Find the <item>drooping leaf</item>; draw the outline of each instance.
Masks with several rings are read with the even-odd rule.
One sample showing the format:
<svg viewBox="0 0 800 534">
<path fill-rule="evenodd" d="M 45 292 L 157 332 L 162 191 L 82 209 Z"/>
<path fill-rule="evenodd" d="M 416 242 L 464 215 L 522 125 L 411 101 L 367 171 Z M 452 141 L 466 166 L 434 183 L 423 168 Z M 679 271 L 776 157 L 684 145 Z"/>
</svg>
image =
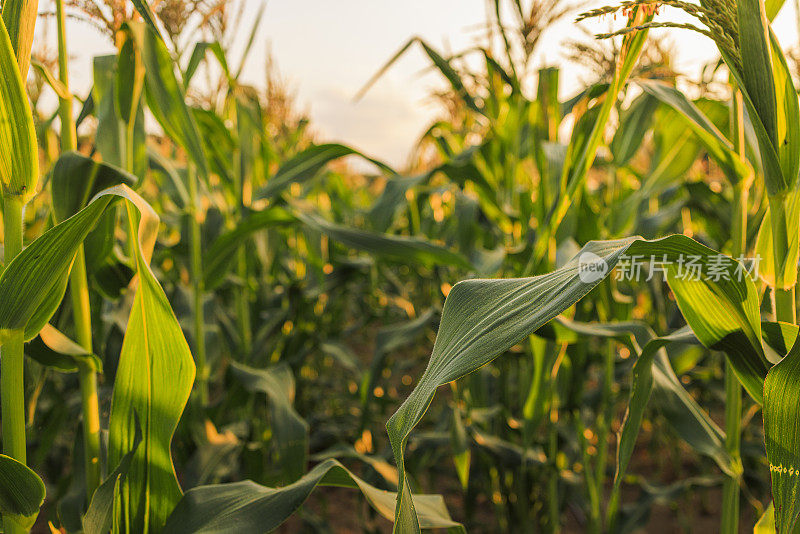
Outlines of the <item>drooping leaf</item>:
<svg viewBox="0 0 800 534">
<path fill-rule="evenodd" d="M 747 179 L 753 174 L 746 161 L 736 153 L 732 145 L 701 110 L 681 92 L 675 88 L 660 82 L 648 80 L 642 80 L 638 83 L 647 93 L 675 110 L 683 121 L 701 141 L 708 152 L 723 168 L 734 183 Z"/>
<path fill-rule="evenodd" d="M 294 377 L 290 368 L 283 363 L 264 369 L 257 369 L 235 362 L 231 363 L 233 374 L 248 391 L 265 393 L 268 398 L 271 414 L 271 420 L 279 470 L 283 475 L 281 483 L 288 484 L 297 480 L 305 473 L 308 453 L 309 441 L 308 424 L 293 408 L 295 385 Z"/>
<path fill-rule="evenodd" d="M 605 278 L 625 254 L 633 258 L 654 256 L 664 262 L 667 279 L 685 319 L 701 342 L 708 347 L 730 341 L 730 336 L 740 331 L 744 333 L 737 345 L 749 345 L 751 350 L 727 354 L 736 372 L 751 395 L 760 400 L 763 381 L 767 368 L 761 346 L 757 291 L 749 276 L 736 275 L 739 264 L 729 258 L 723 268 L 727 276 L 715 280 L 701 274 L 696 280 L 678 270 L 678 258 L 694 256 L 704 266 L 719 254 L 684 236 L 677 235 L 653 241 L 632 238 L 587 244 L 576 258 L 554 272 L 532 278 L 464 281 L 453 287 L 446 300 L 439 331 L 428 367 L 413 391 L 388 422 L 387 429 L 401 477 L 395 528 L 396 532 L 415 532 L 419 530 L 404 468 L 405 445 L 412 430 L 421 419 L 432 400 L 438 387 L 467 374 L 488 363 L 578 301 Z"/>
<path fill-rule="evenodd" d="M 383 163 L 367 156 L 352 148 L 341 144 L 330 143 L 330 144 L 313 145 L 285 162 L 263 187 L 254 194 L 255 199 L 270 199 L 280 193 L 292 183 L 303 183 L 313 178 L 327 165 L 334 160 L 353 155 L 358 156 L 374 164 L 384 171 L 394 173 L 391 169 Z"/>
<path fill-rule="evenodd" d="M 77 372 L 80 364 L 87 364 L 96 372 L 102 372 L 103 368 L 102 361 L 98 356 L 88 351 L 49 324 L 46 324 L 39 333 L 39 337 L 25 346 L 25 354 L 45 366 L 64 372 Z"/>
<path fill-rule="evenodd" d="M 51 178 L 51 183 L 53 202 L 53 210 L 57 224 L 65 220 L 80 211 L 98 193 L 103 190 L 120 184 L 124 184 L 132 187 L 137 181 L 136 177 L 115 166 L 100 162 L 76 152 L 66 152 L 61 155 L 54 165 Z"/>
<path fill-rule="evenodd" d="M 280 488 L 265 487 L 250 481 L 200 487 L 189 490 L 171 515 L 164 530 L 164 534 L 205 534 L 234 531 L 234 530 L 256 534 L 270 532 L 288 519 L 318 485 L 343 487 L 359 489 L 373 508 L 388 519 L 392 519 L 396 494 L 376 488 L 356 476 L 335 460 L 331 459 L 319 464 L 303 477 L 291 485 Z M 413 498 L 419 513 L 420 522 L 423 528 L 446 528 L 456 532 L 464 532 L 463 526 L 451 519 L 440 495 L 420 495 Z"/>
<path fill-rule="evenodd" d="M 460 254 L 445 247 L 431 242 L 423 238 L 391 235 L 366 231 L 330 222 L 318 216 L 306 213 L 297 213 L 297 218 L 308 226 L 349 247 L 376 255 L 407 263 L 417 263 L 430 266 L 437 265 L 449 265 L 467 269 L 471 267 L 467 259 Z"/>
<path fill-rule="evenodd" d="M 195 365 L 185 337 L 165 295 L 149 265 L 159 226 L 158 216 L 146 202 L 129 190 L 122 190 L 126 193 L 129 233 L 138 244 L 135 250 L 138 281 L 120 355 L 112 399 L 109 423 L 109 465 L 119 465 L 126 454 L 136 447 L 136 435 L 140 417 L 143 431 L 142 442 L 132 457 L 129 473 L 120 483 L 121 498 L 116 506 L 118 515 L 128 531 L 160 533 L 168 515 L 182 496 L 172 461 L 170 448 L 172 438 L 194 383 Z"/>
<path fill-rule="evenodd" d="M 221 285 L 236 259 L 235 251 L 242 245 L 255 233 L 266 228 L 281 225 L 285 225 L 296 221 L 295 217 L 287 211 L 278 207 L 272 207 L 262 211 L 251 213 L 239 221 L 235 228 L 218 236 L 204 254 L 204 281 L 206 289 L 213 289 Z"/>
</svg>

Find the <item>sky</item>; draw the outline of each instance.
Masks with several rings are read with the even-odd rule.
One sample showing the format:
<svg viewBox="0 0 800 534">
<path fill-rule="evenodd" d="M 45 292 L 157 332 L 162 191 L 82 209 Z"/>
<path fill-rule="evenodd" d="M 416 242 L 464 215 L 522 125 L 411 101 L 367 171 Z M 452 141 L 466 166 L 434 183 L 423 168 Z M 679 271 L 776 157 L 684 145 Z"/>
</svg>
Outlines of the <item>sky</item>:
<svg viewBox="0 0 800 534">
<path fill-rule="evenodd" d="M 403 166 L 420 135 L 436 117 L 439 109 L 429 96 L 433 90 L 444 86 L 443 80 L 429 69 L 427 57 L 416 47 L 405 56 L 357 103 L 353 98 L 366 81 L 412 36 L 420 36 L 439 50 L 457 52 L 476 43 L 486 18 L 485 0 L 268 0 L 261 28 L 243 73 L 244 80 L 258 86 L 264 86 L 264 67 L 269 49 L 280 75 L 295 96 L 299 110 L 308 114 L 319 140 L 343 142 L 397 166 Z M 562 68 L 561 95 L 567 98 L 591 78 L 581 67 L 567 61 L 563 42 L 572 39 L 588 39 L 581 26 L 593 33 L 607 31 L 614 22 L 610 19 L 577 25 L 571 15 L 545 31 L 534 63 L 539 66 L 558 66 Z M 115 52 L 112 44 L 89 25 L 72 20 L 67 27 L 71 58 L 70 73 L 73 93 L 84 97 L 91 87 L 91 58 L 96 55 Z M 698 77 L 702 65 L 716 58 L 716 49 L 710 40 L 687 31 L 673 31 L 667 37 L 676 52 L 678 70 L 694 78 Z M 798 37 L 793 0 L 789 1 L 772 25 L 784 48 L 797 47 Z M 251 23 L 264 0 L 237 0 L 246 2 L 241 32 L 237 33 L 232 53 L 236 64 Z M 40 19 L 37 30 L 52 50 L 56 49 L 53 19 Z M 674 10 L 664 10 L 662 20 L 690 20 Z M 40 0 L 40 11 L 53 11 L 49 0 Z M 606 4 L 591 0 L 580 11 Z M 622 24 L 619 16 L 615 28 Z"/>
</svg>

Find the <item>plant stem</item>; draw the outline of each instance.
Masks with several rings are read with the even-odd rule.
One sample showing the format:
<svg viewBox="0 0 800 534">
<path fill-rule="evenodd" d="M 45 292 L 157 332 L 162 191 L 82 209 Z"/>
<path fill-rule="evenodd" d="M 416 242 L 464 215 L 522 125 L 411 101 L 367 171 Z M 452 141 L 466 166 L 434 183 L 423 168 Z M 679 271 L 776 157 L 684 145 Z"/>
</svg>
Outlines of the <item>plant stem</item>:
<svg viewBox="0 0 800 534">
<path fill-rule="evenodd" d="M 733 475 L 726 478 L 723 483 L 722 512 L 720 531 L 724 534 L 734 534 L 738 532 L 739 523 L 741 466 L 740 460 L 742 395 L 741 387 L 731 365 L 726 358 L 725 373 L 725 409 L 726 449 L 733 460 L 736 471 Z M 736 184 L 734 193 L 735 205 L 732 229 L 732 255 L 737 258 L 746 252 L 747 226 L 747 211 L 749 192 L 749 183 L 744 180 Z M 745 149 L 743 107 L 742 94 L 733 86 L 734 91 L 731 107 L 731 136 L 738 154 L 743 156 Z"/>
<path fill-rule="evenodd" d="M 26 464 L 26 441 L 24 379 L 24 331 L 16 330 L 11 332 L 0 350 L 0 414 L 2 421 L 3 450 L 5 454 L 21 462 Z M 21 252 L 23 241 L 23 202 L 19 197 L 7 196 L 4 200 L 3 220 L 4 224 L 4 259 L 6 265 Z M 9 521 L 3 526 L 8 534 L 20 534 L 26 531 Z"/>
<path fill-rule="evenodd" d="M 199 203 L 198 180 L 196 170 L 193 164 L 189 162 L 187 170 L 187 178 L 190 201 L 189 208 L 191 271 L 193 290 L 194 345 L 194 353 L 198 370 L 197 381 L 201 405 L 205 407 L 208 403 L 208 371 L 206 361 L 205 330 L 204 309 L 204 285 L 202 263 L 202 253 L 201 230 L 199 218 L 200 208 Z"/>
<path fill-rule="evenodd" d="M 100 419 L 96 371 L 90 366 L 82 363 L 79 367 L 79 377 L 82 405 L 87 500 L 91 501 L 92 495 L 102 480 L 102 467 L 100 459 Z M 86 265 L 83 244 L 78 249 L 70 275 L 70 289 L 77 342 L 88 352 L 93 352 L 91 312 Z M 56 0 L 56 11 L 58 44 L 59 79 L 69 93 L 68 57 L 63 0 Z M 77 140 L 72 111 L 72 101 L 68 98 L 59 98 L 59 115 L 61 123 L 61 152 L 77 150 Z"/>
</svg>

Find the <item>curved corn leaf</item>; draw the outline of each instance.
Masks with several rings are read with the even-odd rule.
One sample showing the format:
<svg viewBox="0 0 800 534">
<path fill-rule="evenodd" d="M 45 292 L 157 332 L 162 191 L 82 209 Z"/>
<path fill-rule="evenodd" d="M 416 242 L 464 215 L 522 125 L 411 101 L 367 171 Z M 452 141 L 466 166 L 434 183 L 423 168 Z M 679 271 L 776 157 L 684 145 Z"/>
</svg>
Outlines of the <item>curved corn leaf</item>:
<svg viewBox="0 0 800 534">
<path fill-rule="evenodd" d="M 490 362 L 578 301 L 607 276 L 624 254 L 631 256 L 654 256 L 665 261 L 666 277 L 684 317 L 700 341 L 706 346 L 728 345 L 735 341 L 737 346 L 748 345 L 750 350 L 729 353 L 728 357 L 737 375 L 750 394 L 759 399 L 768 364 L 762 353 L 757 292 L 754 283 L 746 275 L 737 280 L 738 263 L 728 258 L 723 269 L 726 276 L 715 280 L 707 276 L 691 277 L 680 273 L 678 260 L 683 257 L 696 257 L 698 263 L 706 265 L 721 255 L 684 236 L 676 235 L 648 242 L 640 238 L 588 243 L 577 257 L 555 272 L 530 278 L 500 280 L 467 280 L 455 285 L 446 299 L 439 331 L 428 366 L 418 384 L 386 425 L 401 478 L 396 514 L 395 532 L 417 532 L 419 528 L 404 467 L 405 446 L 412 430 L 422 418 L 438 387 L 463 376 Z"/>
<path fill-rule="evenodd" d="M 298 221 L 292 214 L 280 207 L 272 207 L 261 211 L 252 213 L 238 221 L 235 228 L 218 236 L 204 254 L 203 270 L 205 289 L 214 289 L 223 283 L 236 258 L 235 251 L 255 233 L 269 227 L 288 224 Z"/>
<path fill-rule="evenodd" d="M 3 196 L 20 196 L 24 203 L 35 195 L 39 174 L 38 148 L 32 114 L 25 91 L 23 80 L 5 23 L 0 20 L 0 72 L 4 73 L 0 79 L 0 184 Z M 22 2 L 9 2 L 4 6 L 3 15 L 10 10 L 11 4 L 21 4 Z"/>
<path fill-rule="evenodd" d="M 158 231 L 159 218 L 148 204 L 125 185 L 113 189 L 129 201 L 126 205 L 129 223 L 129 234 L 139 243 L 135 250 L 138 282 L 121 350 L 112 399 L 109 423 L 109 465 L 118 465 L 125 455 L 135 448 L 138 423 L 136 414 L 140 414 L 143 431 L 142 444 L 134 454 L 128 475 L 120 483 L 122 497 L 117 508 L 126 531 L 158 533 L 181 495 L 170 452 L 171 440 L 191 391 L 195 375 L 195 364 L 181 328 L 162 289 L 151 270 L 149 264 Z"/>
<path fill-rule="evenodd" d="M 259 485 L 251 481 L 196 487 L 187 492 L 170 517 L 164 530 L 164 534 L 204 534 L 239 531 L 255 534 L 270 532 L 289 518 L 302 504 L 317 486 L 333 486 L 359 489 L 373 508 L 391 521 L 396 494 L 376 488 L 356 476 L 336 460 L 330 459 L 317 465 L 297 482 L 281 488 L 272 488 Z M 419 513 L 419 518 L 423 528 L 446 528 L 453 532 L 465 532 L 463 526 L 451 519 L 441 495 L 420 495 L 413 498 Z"/>
<path fill-rule="evenodd" d="M 33 341 L 25 347 L 25 354 L 29 356 L 41 364 L 62 372 L 77 372 L 80 364 L 87 364 L 96 372 L 102 373 L 103 369 L 102 360 L 96 355 L 86 350 L 50 324 L 46 324 L 39 333 L 39 338 Z"/>
<path fill-rule="evenodd" d="M 103 190 L 116 185 L 123 184 L 133 187 L 137 180 L 135 176 L 115 166 L 100 162 L 76 152 L 63 152 L 53 166 L 51 180 L 53 212 L 55 217 L 56 223 L 60 223 L 80 211 L 98 193 Z"/>
<path fill-rule="evenodd" d="M 30 529 L 34 523 L 45 498 L 45 487 L 43 482 L 36 473 L 23 464 L 8 456 L 0 454 L 0 512 L 3 522 L 9 521 L 22 527 L 26 531 Z"/>
<path fill-rule="evenodd" d="M 647 80 L 639 80 L 638 84 L 644 91 L 675 110 L 698 138 L 709 153 L 723 168 L 733 183 L 747 179 L 754 173 L 746 161 L 736 153 L 732 145 L 702 111 L 681 92 L 675 88 L 662 82 Z"/>
<path fill-rule="evenodd" d="M 136 432 L 135 412 L 143 415 L 144 445 L 134 456 L 130 475 L 122 482 L 121 516 L 133 531 L 143 531 L 146 520 L 151 531 L 158 531 L 181 494 L 170 456 L 170 441 L 190 392 L 195 372 L 193 360 L 181 329 L 162 290 L 148 266 L 160 221 L 150 206 L 126 185 L 118 185 L 101 192 L 81 211 L 50 229 L 23 250 L 7 267 L 0 277 L 0 292 L 5 304 L 0 311 L 0 338 L 14 330 L 24 330 L 27 340 L 39 332 L 49 319 L 63 296 L 65 280 L 78 247 L 115 197 L 126 198 L 132 235 L 137 239 L 136 256 L 138 284 L 123 343 L 112 400 L 109 437 L 109 462 L 115 466 L 133 447 Z M 138 227 L 134 206 L 141 214 Z"/>
<path fill-rule="evenodd" d="M 0 277 L 0 298 L 4 304 L 0 309 L 0 344 L 11 330 L 24 330 L 26 341 L 36 336 L 54 313 L 64 294 L 69 270 L 77 249 L 112 201 L 112 195 L 103 195 L 75 215 L 50 229 L 30 244 L 8 264 Z"/>
<path fill-rule="evenodd" d="M 284 364 L 280 364 L 264 369 L 257 369 L 232 361 L 231 366 L 233 374 L 248 391 L 266 393 L 270 408 L 274 442 L 277 454 L 277 461 L 283 478 L 277 482 L 283 485 L 296 481 L 305 473 L 309 446 L 309 432 L 308 423 L 294 410 L 295 381 L 290 367 Z"/>
<path fill-rule="evenodd" d="M 779 533 L 793 532 L 800 518 L 800 402 L 800 344 L 795 343 L 787 355 L 769 371 L 765 381 L 763 414 L 767 459 L 769 463 L 775 516 L 775 525 Z"/>
<path fill-rule="evenodd" d="M 376 255 L 407 263 L 413 262 L 428 266 L 447 265 L 468 269 L 472 268 L 468 260 L 462 255 L 443 246 L 435 244 L 423 238 L 402 236 L 371 232 L 349 227 L 331 222 L 314 215 L 303 213 L 296 213 L 297 218 L 308 226 L 349 247 Z"/>
<path fill-rule="evenodd" d="M 72 101 L 73 96 L 62 82 L 53 75 L 49 68 L 43 63 L 37 59 L 33 59 L 31 62 L 31 66 L 53 90 L 59 98 L 70 101 Z"/>
<path fill-rule="evenodd" d="M 378 166 L 382 171 L 393 174 L 393 170 L 384 163 L 369 157 L 351 147 L 334 143 L 313 145 L 293 157 L 283 164 L 273 176 L 254 195 L 254 199 L 266 199 L 271 198 L 279 194 L 292 183 L 303 183 L 313 178 L 328 164 L 334 160 L 353 155 L 358 156 Z"/>
</svg>

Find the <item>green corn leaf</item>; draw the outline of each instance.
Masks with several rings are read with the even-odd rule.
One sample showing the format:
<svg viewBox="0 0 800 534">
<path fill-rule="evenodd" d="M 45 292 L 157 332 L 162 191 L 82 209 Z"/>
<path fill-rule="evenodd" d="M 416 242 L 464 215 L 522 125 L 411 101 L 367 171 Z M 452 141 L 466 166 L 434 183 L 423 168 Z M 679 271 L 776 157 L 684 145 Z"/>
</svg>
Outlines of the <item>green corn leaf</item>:
<svg viewBox="0 0 800 534">
<path fill-rule="evenodd" d="M 773 62 L 773 71 L 776 88 L 777 123 L 776 127 L 778 154 L 783 175 L 788 188 L 792 190 L 798 187 L 798 172 L 800 172 L 800 109 L 798 105 L 798 96 L 786 58 L 775 35 L 770 29 L 769 35 Z"/>
<path fill-rule="evenodd" d="M 128 473 L 135 453 L 138 449 L 142 439 L 142 432 L 139 424 L 137 423 L 133 447 L 129 452 L 125 454 L 115 469 L 102 483 L 95 491 L 91 497 L 89 507 L 82 519 L 84 534 L 106 534 L 111 530 L 115 501 L 119 492 L 120 483 Z"/>
<path fill-rule="evenodd" d="M 333 223 L 314 215 L 297 212 L 296 217 L 308 226 L 349 247 L 383 257 L 406 263 L 417 263 L 428 266 L 449 265 L 468 269 L 472 268 L 469 261 L 459 253 L 421 238 L 383 234 L 361 230 Z"/>
<path fill-rule="evenodd" d="M 758 116 L 761 120 L 767 135 L 773 145 L 777 147 L 778 133 L 777 120 L 776 87 L 773 71 L 772 54 L 770 48 L 769 27 L 763 2 L 759 0 L 736 0 L 739 25 L 739 40 L 742 68 L 743 85 L 742 90 L 747 92 L 752 101 Z"/>
<path fill-rule="evenodd" d="M 293 223 L 298 221 L 290 212 L 278 207 L 272 207 L 262 211 L 251 213 L 238 222 L 235 228 L 218 236 L 204 254 L 203 263 L 205 287 L 210 290 L 219 286 L 224 282 L 226 274 L 230 271 L 236 258 L 235 251 L 250 238 L 253 234 L 266 228 Z"/>
<path fill-rule="evenodd" d="M 650 129 L 653 115 L 658 105 L 658 101 L 650 95 L 644 94 L 638 97 L 622 115 L 619 127 L 616 132 L 609 147 L 614 158 L 614 164 L 619 167 L 626 165 L 634 155 L 644 140 L 646 132 Z"/>
<path fill-rule="evenodd" d="M 267 199 L 276 196 L 293 183 L 304 183 L 316 176 L 326 165 L 335 160 L 348 156 L 354 155 L 374 164 L 385 172 L 394 174 L 393 170 L 384 163 L 369 157 L 350 147 L 339 144 L 323 144 L 319 145 L 313 145 L 291 158 L 280 167 L 274 176 L 270 178 L 266 184 L 254 194 L 254 199 Z"/>
<path fill-rule="evenodd" d="M 775 517 L 774 504 L 771 502 L 769 506 L 753 528 L 754 534 L 775 534 L 776 530 L 775 525 Z"/>
<path fill-rule="evenodd" d="M 201 176 L 208 176 L 209 170 L 198 128 L 186 102 L 183 84 L 179 82 L 175 70 L 175 64 L 164 43 L 152 28 L 140 24 L 128 23 L 128 27 L 141 52 L 145 71 L 145 90 L 148 107 L 164 130 L 168 137 L 176 142 L 184 149 L 195 164 Z"/>
<path fill-rule="evenodd" d="M 131 0 L 135 8 L 147 25 L 150 31 L 163 42 L 163 38 L 156 23 L 157 19 L 146 0 Z"/>
<path fill-rule="evenodd" d="M 461 98 L 466 106 L 472 110 L 481 113 L 481 109 L 473 96 L 466 87 L 459 73 L 452 67 L 451 62 L 443 57 L 432 47 L 426 42 L 418 37 L 412 37 L 378 70 L 358 92 L 353 100 L 360 100 L 366 93 L 388 70 L 401 57 L 415 44 L 419 43 L 425 53 L 434 65 L 448 81 L 456 94 Z"/>
<path fill-rule="evenodd" d="M 38 148 L 32 114 L 25 91 L 23 80 L 6 27 L 8 20 L 5 14 L 26 1 L 17 0 L 5 2 L 3 12 L 4 23 L 0 22 L 0 72 L 4 73 L 0 79 L 0 182 L 3 196 L 19 196 L 25 203 L 36 193 L 39 171 Z"/>
<path fill-rule="evenodd" d="M 55 77 L 47 66 L 37 59 L 33 59 L 31 62 L 31 66 L 54 91 L 59 98 L 66 100 L 72 101 L 73 96 L 61 81 Z"/>
<path fill-rule="evenodd" d="M 774 85 L 770 60 L 771 56 L 758 46 L 750 46 L 750 55 L 766 54 L 762 61 L 766 62 L 761 69 L 756 66 L 755 70 L 765 70 L 769 72 L 769 78 L 772 82 L 772 98 L 765 94 L 758 105 L 754 96 L 749 92 L 748 85 L 745 81 L 746 75 L 738 68 L 737 63 L 726 50 L 720 48 L 719 51 L 738 87 L 742 88 L 741 94 L 759 147 L 760 156 L 764 172 L 765 184 L 769 195 L 774 195 L 783 191 L 792 180 L 788 180 L 784 177 L 776 145 L 774 126 L 777 121 Z M 758 25 L 759 16 L 755 14 L 756 20 L 747 22 L 748 30 L 751 34 L 749 41 L 763 40 L 767 37 L 761 36 L 754 29 L 754 25 Z M 753 2 L 757 4 L 760 0 L 742 0 L 746 11 L 754 9 L 758 12 L 758 7 L 752 6 Z M 755 80 L 754 85 L 769 85 L 769 81 Z M 767 126 L 768 121 L 772 121 L 773 131 L 769 130 Z M 768 115 L 764 118 L 760 115 L 761 110 Z"/>
<path fill-rule="evenodd" d="M 170 517 L 164 530 L 164 534 L 206 534 L 239 531 L 255 534 L 266 533 L 275 529 L 293 514 L 317 486 L 332 486 L 359 489 L 373 508 L 387 519 L 392 519 L 396 494 L 376 488 L 356 476 L 336 460 L 330 459 L 319 464 L 303 477 L 291 485 L 280 488 L 265 487 L 249 481 L 198 487 L 188 491 Z M 423 528 L 446 528 L 452 533 L 465 532 L 463 526 L 451 519 L 440 495 L 422 495 L 413 497 Z"/>
<path fill-rule="evenodd" d="M 109 440 L 109 462 L 115 465 L 131 450 L 135 441 L 135 413 L 143 414 L 144 446 L 134 457 L 131 473 L 122 484 L 123 489 L 122 516 L 133 531 L 143 531 L 146 516 L 152 532 L 160 529 L 181 494 L 172 464 L 169 450 L 171 438 L 189 395 L 194 378 L 194 363 L 180 327 L 163 292 L 148 266 L 158 228 L 158 218 L 148 204 L 127 186 L 119 185 L 101 192 L 81 211 L 50 229 L 24 249 L 7 267 L 0 277 L 0 291 L 4 304 L 0 311 L 0 339 L 12 331 L 24 330 L 26 339 L 32 338 L 43 328 L 63 297 L 66 279 L 77 248 L 116 196 L 126 199 L 132 235 L 137 236 L 139 245 L 136 256 L 138 284 L 123 343 L 112 401 Z M 139 209 L 142 215 L 137 228 L 134 222 L 137 218 L 132 206 Z"/>
<path fill-rule="evenodd" d="M 666 266 L 666 276 L 684 317 L 701 343 L 709 347 L 730 343 L 739 331 L 743 334 L 734 338 L 737 346 L 750 346 L 750 351 L 731 352 L 728 356 L 740 380 L 755 399 L 761 400 L 763 382 L 768 365 L 763 355 L 757 293 L 754 283 L 746 275 L 737 281 L 738 262 L 727 260 L 725 270 L 730 280 L 699 277 L 679 277 L 677 262 L 681 256 L 697 256 L 700 264 L 707 264 L 720 255 L 684 236 L 676 235 L 653 241 L 632 238 L 586 244 L 578 256 L 557 271 L 531 278 L 501 280 L 471 280 L 460 282 L 452 289 L 445 303 L 440 327 L 429 364 L 414 390 L 388 422 L 387 429 L 401 477 L 396 514 L 395 532 L 417 532 L 419 528 L 404 467 L 405 446 L 411 432 L 421 419 L 432 400 L 438 387 L 463 376 L 490 362 L 578 301 L 608 275 L 623 254 L 662 258 L 673 263 Z M 594 273 L 585 282 L 581 278 L 581 273 L 590 272 Z"/>
<path fill-rule="evenodd" d="M 53 203 L 53 210 L 56 222 L 60 223 L 77 213 L 99 192 L 108 188 L 121 184 L 133 187 L 137 180 L 135 176 L 115 166 L 100 162 L 76 152 L 64 152 L 55 163 L 51 172 L 51 183 Z"/>
<path fill-rule="evenodd" d="M 783 280 L 782 289 L 790 289 L 796 285 L 798 272 L 797 264 L 800 259 L 800 191 L 793 190 L 787 194 L 785 202 L 788 243 L 788 250 L 784 264 L 779 268 L 782 273 L 782 278 L 776 276 L 772 233 L 771 212 L 768 207 L 758 232 L 755 248 L 755 255 L 759 262 L 758 269 L 759 277 L 768 285 L 773 288 L 776 286 L 776 280 Z"/>
<path fill-rule="evenodd" d="M 134 124 L 144 84 L 145 71 L 140 52 L 137 48 L 134 40 L 130 35 L 126 35 L 118 55 L 116 77 L 114 85 L 115 99 L 118 115 L 126 125 Z"/>
<path fill-rule="evenodd" d="M 109 465 L 118 465 L 126 454 L 135 448 L 138 423 L 136 414 L 141 414 L 142 444 L 134 454 L 128 475 L 120 483 L 121 498 L 118 509 L 127 531 L 158 533 L 182 495 L 170 453 L 171 440 L 191 392 L 195 376 L 195 364 L 181 328 L 162 289 L 151 270 L 149 264 L 158 231 L 159 219 L 150 206 L 140 197 L 124 186 L 113 189 L 125 195 L 129 224 L 129 234 L 139 243 L 135 250 L 138 282 L 121 350 L 112 399 L 109 427 Z"/>
<path fill-rule="evenodd" d="M 296 481 L 305 473 L 309 446 L 309 431 L 308 424 L 294 409 L 295 380 L 290 367 L 284 364 L 280 364 L 264 369 L 256 369 L 233 361 L 231 365 L 233 374 L 248 391 L 266 393 L 269 402 L 274 441 L 277 454 L 276 460 L 283 478 L 276 482 L 284 485 Z"/>
<path fill-rule="evenodd" d="M 96 355 L 88 351 L 69 338 L 50 324 L 46 324 L 39 333 L 39 339 L 25 346 L 25 353 L 41 364 L 62 372 L 77 372 L 80 364 L 87 364 L 96 372 L 102 373 L 103 369 L 102 360 Z"/>
<path fill-rule="evenodd" d="M 8 264 L 0 277 L 0 298 L 4 304 L 0 309 L 0 344 L 9 332 L 15 330 L 24 330 L 26 341 L 36 336 L 54 313 L 64 294 L 69 270 L 76 251 L 113 199 L 111 195 L 103 195 L 72 217 L 50 229 L 30 244 L 12 261 Z"/>
<path fill-rule="evenodd" d="M 28 531 L 33 525 L 45 498 L 45 487 L 43 482 L 36 473 L 23 464 L 8 456 L 0 454 L 0 512 L 3 522 L 11 522 Z"/>
<path fill-rule="evenodd" d="M 800 404 L 797 399 L 800 395 L 800 346 L 796 342 L 787 355 L 769 371 L 765 381 L 763 414 L 767 459 L 769 463 L 775 516 L 775 524 L 778 533 L 790 533 L 797 527 L 800 516 L 800 441 Z"/>
<path fill-rule="evenodd" d="M 729 141 L 703 113 L 684 94 L 673 87 L 661 82 L 641 80 L 637 83 L 649 94 L 668 106 L 674 109 L 687 125 L 701 141 L 708 152 L 722 167 L 733 183 L 747 179 L 752 176 L 752 170 L 744 159 L 737 154 Z"/>
<path fill-rule="evenodd" d="M 224 51 L 221 45 L 217 40 L 212 42 L 200 42 L 196 43 L 193 50 L 188 64 L 183 77 L 184 81 L 184 88 L 188 88 L 191 81 L 197 69 L 205 57 L 207 52 L 211 51 L 214 55 L 219 63 L 227 79 L 230 81 L 231 77 Z"/>
</svg>

